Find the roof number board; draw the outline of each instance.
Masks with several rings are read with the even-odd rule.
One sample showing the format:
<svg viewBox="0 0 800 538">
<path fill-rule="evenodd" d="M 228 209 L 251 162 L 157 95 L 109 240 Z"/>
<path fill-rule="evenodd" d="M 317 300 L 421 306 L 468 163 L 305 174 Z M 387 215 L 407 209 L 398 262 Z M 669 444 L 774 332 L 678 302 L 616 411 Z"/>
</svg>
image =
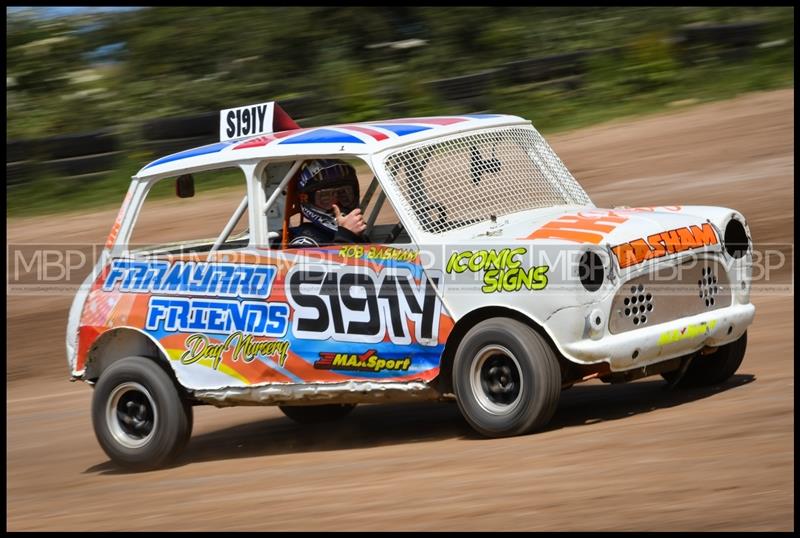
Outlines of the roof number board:
<svg viewBox="0 0 800 538">
<path fill-rule="evenodd" d="M 264 104 L 249 105 L 241 107 L 221 110 L 220 115 L 220 141 L 223 141 L 245 137 L 267 134 L 273 132 L 273 124 L 274 102 L 262 103 Z"/>
</svg>

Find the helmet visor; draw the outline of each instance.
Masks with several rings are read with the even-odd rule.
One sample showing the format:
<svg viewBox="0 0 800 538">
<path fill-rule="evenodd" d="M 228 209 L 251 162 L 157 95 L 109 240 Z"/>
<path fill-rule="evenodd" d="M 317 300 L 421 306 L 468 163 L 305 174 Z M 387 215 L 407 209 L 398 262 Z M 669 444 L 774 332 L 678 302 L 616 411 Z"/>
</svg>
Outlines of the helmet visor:
<svg viewBox="0 0 800 538">
<path fill-rule="evenodd" d="M 343 210 L 348 210 L 354 207 L 356 202 L 355 197 L 355 193 L 353 187 L 349 185 L 340 186 L 316 190 L 313 194 L 313 204 L 318 207 L 325 210 L 331 210 L 334 204 L 338 205 Z"/>
</svg>

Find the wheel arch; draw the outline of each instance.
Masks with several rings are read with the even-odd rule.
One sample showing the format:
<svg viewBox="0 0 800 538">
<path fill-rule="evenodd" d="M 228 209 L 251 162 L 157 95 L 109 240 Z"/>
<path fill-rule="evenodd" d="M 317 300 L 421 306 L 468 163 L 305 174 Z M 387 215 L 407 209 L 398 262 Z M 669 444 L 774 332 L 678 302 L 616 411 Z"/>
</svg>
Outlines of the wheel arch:
<svg viewBox="0 0 800 538">
<path fill-rule="evenodd" d="M 166 351 L 157 340 L 141 330 L 134 327 L 123 326 L 106 331 L 96 339 L 89 350 L 83 376 L 86 381 L 95 382 L 106 369 L 118 360 L 131 356 L 136 356 L 148 358 L 163 368 L 172 378 L 176 385 L 180 386 L 168 358 Z"/>
<path fill-rule="evenodd" d="M 436 379 L 437 388 L 441 394 L 453 393 L 452 378 L 452 368 L 456 351 L 461 341 L 468 331 L 482 321 L 495 317 L 504 317 L 514 319 L 528 326 L 542 336 L 551 347 L 558 359 L 562 376 L 562 382 L 574 378 L 575 365 L 563 356 L 549 332 L 541 325 L 527 315 L 515 309 L 501 306 L 490 306 L 476 309 L 462 316 L 456 323 L 449 335 L 441 358 L 439 374 Z"/>
</svg>

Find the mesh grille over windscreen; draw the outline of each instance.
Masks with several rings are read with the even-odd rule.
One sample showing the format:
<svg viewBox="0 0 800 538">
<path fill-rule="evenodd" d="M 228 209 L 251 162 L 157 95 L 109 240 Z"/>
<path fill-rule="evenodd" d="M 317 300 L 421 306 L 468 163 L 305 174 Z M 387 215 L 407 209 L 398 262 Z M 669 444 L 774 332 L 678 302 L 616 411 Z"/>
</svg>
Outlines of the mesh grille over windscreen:
<svg viewBox="0 0 800 538">
<path fill-rule="evenodd" d="M 408 212 L 415 216 L 421 228 L 428 233 L 439 233 L 523 210 L 560 205 L 584 205 L 592 204 L 585 192 L 539 133 L 532 127 L 513 127 L 487 130 L 479 133 L 429 141 L 412 148 L 390 154 L 384 164 L 401 195 Z"/>
</svg>

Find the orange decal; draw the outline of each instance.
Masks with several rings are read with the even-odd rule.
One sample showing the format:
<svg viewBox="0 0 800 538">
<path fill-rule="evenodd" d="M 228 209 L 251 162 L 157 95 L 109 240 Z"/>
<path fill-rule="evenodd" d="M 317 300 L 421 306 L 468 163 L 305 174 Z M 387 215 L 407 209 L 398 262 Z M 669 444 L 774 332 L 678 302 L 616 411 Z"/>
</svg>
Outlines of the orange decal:
<svg viewBox="0 0 800 538">
<path fill-rule="evenodd" d="M 652 257 L 658 257 L 663 256 L 667 254 L 665 246 L 660 234 L 653 234 L 648 237 L 647 241 L 653 249 Z"/>
<path fill-rule="evenodd" d="M 599 244 L 604 237 L 600 234 L 567 230 L 556 228 L 541 228 L 530 235 L 525 239 L 560 239 L 582 243 L 588 243 Z"/>
<path fill-rule="evenodd" d="M 116 240 L 121 224 L 119 217 L 113 225 L 105 244 L 105 248 L 111 248 Z"/>
<path fill-rule="evenodd" d="M 624 243 L 612 248 L 612 251 L 617 258 L 619 263 L 620 267 L 626 267 L 635 263 L 636 263 L 636 258 L 632 247 L 628 243 Z"/>
<path fill-rule="evenodd" d="M 105 244 L 105 248 L 109 248 L 113 247 L 121 226 L 122 220 L 124 216 L 131 198 L 131 191 L 128 191 L 120 209 L 114 224 L 108 236 Z"/>
<path fill-rule="evenodd" d="M 546 226 L 551 226 L 555 225 L 562 228 L 573 228 L 585 230 L 601 231 L 607 233 L 613 231 L 617 224 L 623 222 L 628 219 L 609 213 L 608 215 L 594 216 L 585 216 L 581 214 L 574 216 L 569 215 L 561 217 L 555 221 L 547 224 Z M 602 221 L 610 222 L 614 224 L 603 224 Z"/>
<path fill-rule="evenodd" d="M 627 243 L 623 243 L 611 248 L 618 261 L 620 268 L 625 268 L 655 258 L 688 250 L 718 243 L 718 238 L 711 224 L 706 223 L 701 226 L 684 227 L 648 236 L 647 240 L 640 238 Z"/>
<path fill-rule="evenodd" d="M 628 220 L 628 217 L 619 214 L 614 211 L 609 211 L 594 213 L 590 211 L 569 215 L 564 215 L 546 224 L 529 235 L 524 239 L 560 239 L 582 243 L 598 244 L 602 241 L 604 233 L 610 233 L 620 224 Z"/>
<path fill-rule="evenodd" d="M 695 238 L 691 231 L 687 228 L 681 228 L 677 230 L 677 232 L 680 238 L 681 244 L 688 248 L 695 248 L 701 246 L 701 244 L 695 240 Z"/>
<path fill-rule="evenodd" d="M 638 239 L 629 243 L 633 251 L 633 255 L 634 259 L 639 260 L 645 260 L 651 258 L 651 250 L 649 244 L 643 239 Z"/>
<path fill-rule="evenodd" d="M 676 230 L 672 230 L 667 232 L 663 232 L 661 236 L 666 246 L 666 250 L 670 253 L 675 253 L 680 251 L 679 247 L 680 245 L 680 238 Z"/>
<path fill-rule="evenodd" d="M 701 226 L 703 227 L 693 226 L 691 227 L 694 237 L 699 246 L 704 245 L 717 244 L 717 237 L 711 225 L 706 223 Z"/>
</svg>

